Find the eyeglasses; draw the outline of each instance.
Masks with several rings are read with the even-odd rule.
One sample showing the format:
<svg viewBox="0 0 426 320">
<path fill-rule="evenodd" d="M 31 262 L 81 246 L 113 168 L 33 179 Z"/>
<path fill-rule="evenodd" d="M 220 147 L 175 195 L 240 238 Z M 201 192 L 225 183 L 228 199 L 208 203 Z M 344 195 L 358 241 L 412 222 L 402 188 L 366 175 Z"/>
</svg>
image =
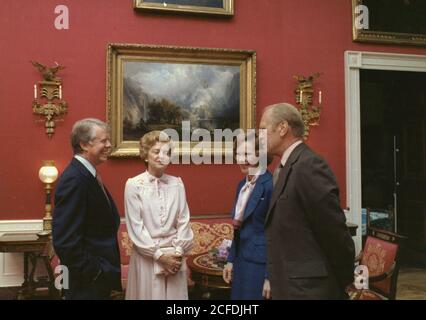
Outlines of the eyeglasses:
<svg viewBox="0 0 426 320">
<path fill-rule="evenodd" d="M 89 141 L 90 144 L 94 143 L 94 144 L 98 143 L 107 144 L 109 141 L 109 143 L 111 142 L 110 139 L 104 139 L 100 140 L 99 138 L 95 138 Z"/>
</svg>

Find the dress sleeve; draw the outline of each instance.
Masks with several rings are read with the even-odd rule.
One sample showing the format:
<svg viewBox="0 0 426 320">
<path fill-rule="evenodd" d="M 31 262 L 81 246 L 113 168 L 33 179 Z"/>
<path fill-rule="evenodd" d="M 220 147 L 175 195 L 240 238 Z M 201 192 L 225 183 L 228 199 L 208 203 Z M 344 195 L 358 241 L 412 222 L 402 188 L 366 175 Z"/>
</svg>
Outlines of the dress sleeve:
<svg viewBox="0 0 426 320">
<path fill-rule="evenodd" d="M 177 234 L 176 238 L 172 240 L 172 245 L 176 248 L 176 252 L 183 254 L 187 254 L 191 249 L 193 245 L 193 232 L 190 225 L 190 214 L 188 206 L 186 199 L 186 195 L 184 186 L 182 180 L 178 177 L 178 192 L 177 196 L 179 201 L 179 211 L 177 217 Z"/>
<path fill-rule="evenodd" d="M 128 180 L 125 187 L 125 206 L 126 224 L 130 239 L 132 241 L 135 248 L 140 254 L 158 260 L 161 255 L 163 254 L 158 245 L 156 245 L 146 227 L 142 218 L 143 206 L 142 200 L 138 192 L 138 187 L 130 180 Z"/>
</svg>

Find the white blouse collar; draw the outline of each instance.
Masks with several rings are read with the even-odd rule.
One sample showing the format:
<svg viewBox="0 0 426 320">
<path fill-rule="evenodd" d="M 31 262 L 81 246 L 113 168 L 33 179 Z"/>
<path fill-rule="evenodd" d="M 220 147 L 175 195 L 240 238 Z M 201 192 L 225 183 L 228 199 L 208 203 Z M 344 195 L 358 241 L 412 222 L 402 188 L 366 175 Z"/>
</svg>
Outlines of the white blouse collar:
<svg viewBox="0 0 426 320">
<path fill-rule="evenodd" d="M 156 177 L 152 175 L 146 170 L 143 175 L 145 176 L 147 182 L 154 183 L 156 181 L 164 183 L 167 183 L 168 179 L 167 180 L 167 175 L 163 173 L 163 175 L 159 178 Z"/>
</svg>

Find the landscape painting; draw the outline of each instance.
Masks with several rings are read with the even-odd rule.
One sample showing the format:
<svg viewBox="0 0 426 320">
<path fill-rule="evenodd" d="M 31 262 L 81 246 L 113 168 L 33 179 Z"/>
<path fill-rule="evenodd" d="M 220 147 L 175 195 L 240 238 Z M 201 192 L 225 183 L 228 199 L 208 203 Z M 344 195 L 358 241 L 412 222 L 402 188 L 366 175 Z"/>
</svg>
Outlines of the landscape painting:
<svg viewBox="0 0 426 320">
<path fill-rule="evenodd" d="M 200 128 L 209 130 L 213 134 L 215 128 L 229 128 L 233 130 L 239 128 L 240 118 L 240 68 L 236 66 L 228 66 L 179 63 L 133 62 L 125 62 L 124 66 L 123 109 L 123 140 L 137 140 L 147 132 L 153 130 L 174 129 L 181 134 L 181 121 L 190 121 L 191 132 L 195 129 Z"/>
<path fill-rule="evenodd" d="M 230 49 L 165 46 L 134 44 L 109 44 L 107 55 L 107 118 L 111 129 L 112 157 L 133 157 L 139 155 L 139 140 L 144 134 L 153 130 L 173 129 L 173 137 L 180 146 L 179 153 L 186 154 L 198 143 L 209 138 L 212 142 L 215 129 L 230 130 L 254 128 L 255 120 L 256 86 L 256 55 L 255 51 Z M 223 154 L 224 148 L 230 149 L 220 142 L 208 152 L 215 155 Z"/>
</svg>

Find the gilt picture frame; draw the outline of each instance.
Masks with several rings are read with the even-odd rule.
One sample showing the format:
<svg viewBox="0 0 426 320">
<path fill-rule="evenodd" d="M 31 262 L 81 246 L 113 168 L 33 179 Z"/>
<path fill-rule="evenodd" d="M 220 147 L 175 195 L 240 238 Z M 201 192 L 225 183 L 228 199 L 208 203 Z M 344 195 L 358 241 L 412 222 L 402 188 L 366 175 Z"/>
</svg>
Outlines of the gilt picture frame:
<svg viewBox="0 0 426 320">
<path fill-rule="evenodd" d="M 426 26 L 424 17 L 426 14 L 426 1 L 422 0 L 352 0 L 353 41 L 357 42 L 376 43 L 382 44 L 399 45 L 426 46 Z M 361 15 L 364 15 L 363 24 L 360 25 Z M 365 25 L 368 21 L 368 27 Z"/>
<path fill-rule="evenodd" d="M 179 154 L 189 154 L 197 144 L 192 134 L 201 128 L 213 135 L 216 129 L 224 130 L 249 129 L 255 127 L 256 87 L 256 51 L 245 50 L 148 45 L 140 44 L 108 44 L 107 55 L 107 117 L 111 130 L 112 158 L 137 157 L 139 153 L 139 138 L 149 131 L 172 129 L 179 133 Z M 213 145 L 209 152 L 213 155 L 227 153 L 225 144 Z M 191 133 L 191 137 L 184 135 L 188 126 Z"/>
<path fill-rule="evenodd" d="M 234 16 L 234 0 L 164 0 L 134 0 L 134 9 L 139 10 L 151 11 L 164 12 L 168 11 L 178 13 L 185 13 L 209 15 L 230 16 Z"/>
</svg>

